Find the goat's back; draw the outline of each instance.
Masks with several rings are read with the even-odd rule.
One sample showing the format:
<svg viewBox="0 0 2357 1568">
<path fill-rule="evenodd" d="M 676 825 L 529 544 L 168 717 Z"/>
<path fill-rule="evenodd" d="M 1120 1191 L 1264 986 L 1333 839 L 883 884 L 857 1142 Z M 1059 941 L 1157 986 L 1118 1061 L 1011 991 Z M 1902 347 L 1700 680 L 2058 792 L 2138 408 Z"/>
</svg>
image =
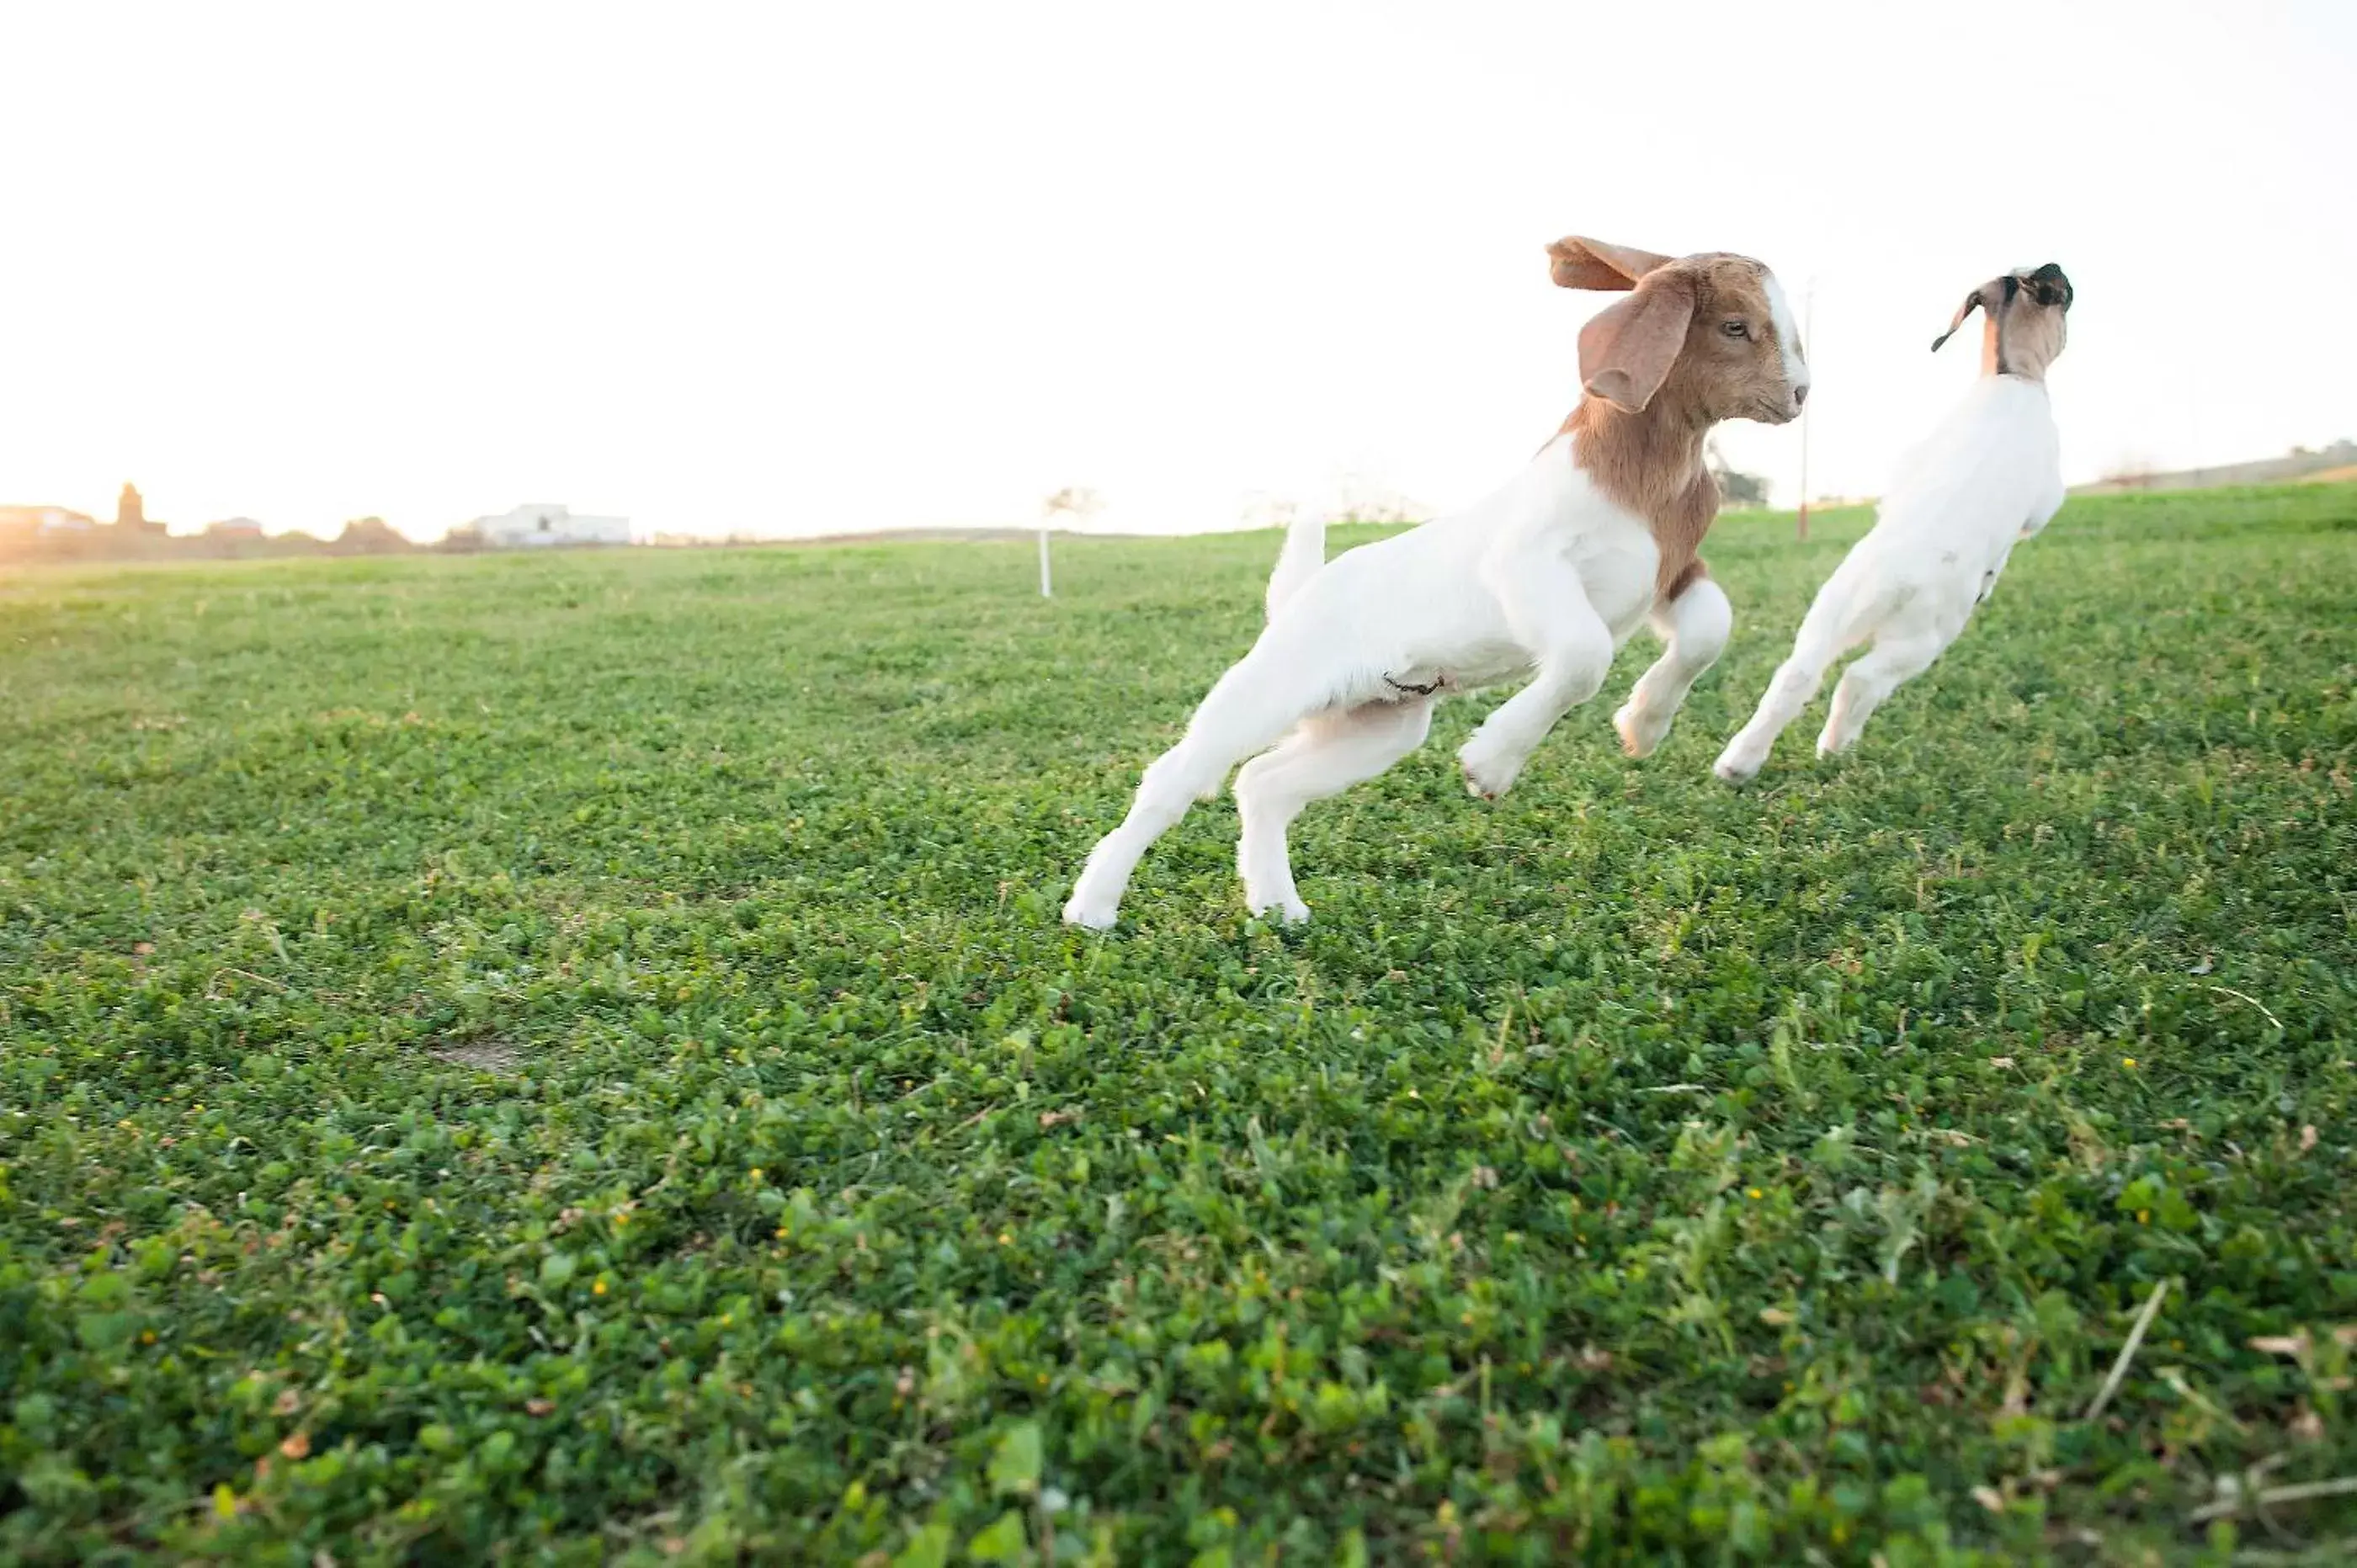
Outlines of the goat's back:
<svg viewBox="0 0 2357 1568">
<path fill-rule="evenodd" d="M 2057 481 L 2060 469 L 2059 436 L 2044 385 L 2016 376 L 1984 376 L 1926 439 L 1901 459 L 1880 504 L 1876 532 L 1904 536 L 1926 532 L 1954 541 L 1976 536 L 2011 539 Z"/>
</svg>

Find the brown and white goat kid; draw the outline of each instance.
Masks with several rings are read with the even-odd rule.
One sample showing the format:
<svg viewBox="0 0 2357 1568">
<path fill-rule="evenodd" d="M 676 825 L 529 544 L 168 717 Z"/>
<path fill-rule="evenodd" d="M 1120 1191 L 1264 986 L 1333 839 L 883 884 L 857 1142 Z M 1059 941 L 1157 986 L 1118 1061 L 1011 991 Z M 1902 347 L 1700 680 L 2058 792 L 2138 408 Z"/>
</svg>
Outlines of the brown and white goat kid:
<svg viewBox="0 0 2357 1568">
<path fill-rule="evenodd" d="M 1899 465 L 1871 528 L 1822 586 L 1752 718 L 1727 745 L 1713 768 L 1722 779 L 1739 783 L 1759 772 L 1779 735 L 1812 700 L 1831 664 L 1852 648 L 1871 641 L 1872 649 L 1845 671 L 1816 746 L 1821 757 L 1854 746 L 1872 712 L 1900 684 L 1927 669 L 1961 632 L 1977 605 L 1988 596 L 2016 542 L 2040 532 L 2064 501 L 2058 435 L 2043 376 L 2064 345 L 2072 288 L 2060 267 L 2050 263 L 1994 278 L 1972 291 L 1932 348 L 1936 352 L 1977 306 L 1986 316 L 1981 375 L 1960 404 Z"/>
<path fill-rule="evenodd" d="M 1308 519 L 1292 526 L 1267 588 L 1268 624 L 1252 650 L 1211 687 L 1179 743 L 1148 767 L 1125 821 L 1093 848 L 1062 913 L 1068 924 L 1108 929 L 1144 851 L 1248 757 L 1234 784 L 1241 825 L 1238 862 L 1249 910 L 1307 918 L 1288 862 L 1286 831 L 1305 805 L 1380 774 L 1424 741 L 1437 695 L 1529 677 L 1529 683 L 1492 712 L 1458 752 L 1469 789 L 1482 799 L 1502 795 L 1555 721 L 1600 689 L 1618 648 L 1648 618 L 1667 646 L 1615 718 L 1626 749 L 1641 757 L 1659 744 L 1693 682 L 1724 649 L 1732 612 L 1695 553 L 1717 507 L 1717 487 L 1703 465 L 1704 436 L 1717 421 L 1737 417 L 1780 424 L 1797 416 L 1810 384 L 1801 345 L 1781 288 L 1760 262 L 1723 252 L 1673 258 L 1572 237 L 1550 246 L 1553 280 L 1562 287 L 1631 293 L 1584 326 L 1577 345 L 1584 394 L 1576 411 L 1515 480 L 1474 507 L 1324 562 L 1323 522 Z"/>
</svg>

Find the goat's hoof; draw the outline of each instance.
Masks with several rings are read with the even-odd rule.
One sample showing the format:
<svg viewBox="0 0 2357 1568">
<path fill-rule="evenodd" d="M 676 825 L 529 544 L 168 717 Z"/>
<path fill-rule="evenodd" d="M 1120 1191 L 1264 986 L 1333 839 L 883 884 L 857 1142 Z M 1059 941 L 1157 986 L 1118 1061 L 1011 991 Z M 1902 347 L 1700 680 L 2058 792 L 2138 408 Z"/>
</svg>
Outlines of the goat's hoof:
<svg viewBox="0 0 2357 1568">
<path fill-rule="evenodd" d="M 1520 763 L 1478 749 L 1478 736 L 1459 751 L 1459 759 L 1468 792 L 1479 799 L 1494 801 L 1510 790 L 1519 772 Z"/>
<path fill-rule="evenodd" d="M 1729 785 L 1741 785 L 1755 778 L 1765 757 L 1750 757 L 1731 746 L 1715 763 L 1712 771 L 1717 778 Z"/>
<path fill-rule="evenodd" d="M 1273 916 L 1286 926 L 1297 926 L 1307 922 L 1310 914 L 1308 908 L 1297 896 L 1289 898 L 1260 904 L 1256 906 L 1248 905 L 1248 913 L 1254 917 L 1265 918 Z"/>
<path fill-rule="evenodd" d="M 1076 896 L 1065 905 L 1061 913 L 1062 921 L 1067 925 L 1099 932 L 1110 931 L 1116 925 L 1118 915 L 1117 905 L 1103 905 L 1088 902 Z"/>
<path fill-rule="evenodd" d="M 1665 721 L 1656 724 L 1647 721 L 1632 703 L 1624 705 L 1614 714 L 1612 721 L 1626 754 L 1632 758 L 1641 758 L 1652 754 L 1665 736 L 1670 725 Z"/>
</svg>

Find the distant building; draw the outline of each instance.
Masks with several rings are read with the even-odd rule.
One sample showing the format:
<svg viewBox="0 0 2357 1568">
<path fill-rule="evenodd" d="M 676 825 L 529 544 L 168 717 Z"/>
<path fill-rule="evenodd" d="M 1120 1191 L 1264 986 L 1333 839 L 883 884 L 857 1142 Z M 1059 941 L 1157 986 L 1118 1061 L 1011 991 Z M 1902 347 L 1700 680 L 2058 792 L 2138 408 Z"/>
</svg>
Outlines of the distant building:
<svg viewBox="0 0 2357 1568">
<path fill-rule="evenodd" d="M 264 527 L 259 521 L 249 518 L 241 517 L 211 522 L 204 529 L 204 536 L 210 539 L 229 541 L 258 541 L 264 537 Z"/>
<path fill-rule="evenodd" d="M 0 506 L 0 532 L 56 535 L 86 533 L 96 526 L 94 520 L 84 514 L 59 507 Z"/>
<path fill-rule="evenodd" d="M 546 503 L 520 506 L 504 514 L 476 518 L 464 527 L 479 535 L 483 545 L 490 548 L 533 548 L 580 545 L 625 545 L 630 542 L 630 523 L 625 518 L 575 515 L 563 504 Z"/>
<path fill-rule="evenodd" d="M 1386 485 L 1359 474 L 1342 474 L 1306 495 L 1295 496 L 1255 491 L 1240 498 L 1238 521 L 1244 528 L 1287 527 L 1297 517 L 1314 518 L 1330 523 L 1394 523 L 1420 521 L 1434 516 L 1434 509 Z M 1117 516 L 1113 532 L 1123 532 Z"/>
<path fill-rule="evenodd" d="M 145 517 L 143 499 L 134 484 L 126 482 L 118 499 L 118 508 L 114 526 L 127 534 L 163 534 L 167 526 L 159 521 L 152 521 Z"/>
</svg>

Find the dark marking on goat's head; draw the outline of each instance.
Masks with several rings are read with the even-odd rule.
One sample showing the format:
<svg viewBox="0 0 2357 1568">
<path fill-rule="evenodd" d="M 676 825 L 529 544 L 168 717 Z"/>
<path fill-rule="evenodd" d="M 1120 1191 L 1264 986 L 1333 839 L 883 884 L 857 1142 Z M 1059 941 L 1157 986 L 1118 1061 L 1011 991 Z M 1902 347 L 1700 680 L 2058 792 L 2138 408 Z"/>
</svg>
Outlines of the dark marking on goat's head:
<svg viewBox="0 0 2357 1568">
<path fill-rule="evenodd" d="M 2069 279 L 2058 264 L 2050 263 L 2020 275 L 2023 286 L 2040 305 L 2056 307 L 2067 312 L 2073 299 L 2073 290 Z"/>
<path fill-rule="evenodd" d="M 1976 307 L 1986 312 L 1984 373 L 2018 375 L 2037 381 L 2061 350 L 2067 338 L 2065 317 L 2075 296 L 2072 285 L 2058 264 L 2050 263 L 2035 268 L 2020 268 L 1990 280 L 1968 293 L 1945 331 L 1932 342 L 1935 352 L 1955 333 Z"/>
</svg>

